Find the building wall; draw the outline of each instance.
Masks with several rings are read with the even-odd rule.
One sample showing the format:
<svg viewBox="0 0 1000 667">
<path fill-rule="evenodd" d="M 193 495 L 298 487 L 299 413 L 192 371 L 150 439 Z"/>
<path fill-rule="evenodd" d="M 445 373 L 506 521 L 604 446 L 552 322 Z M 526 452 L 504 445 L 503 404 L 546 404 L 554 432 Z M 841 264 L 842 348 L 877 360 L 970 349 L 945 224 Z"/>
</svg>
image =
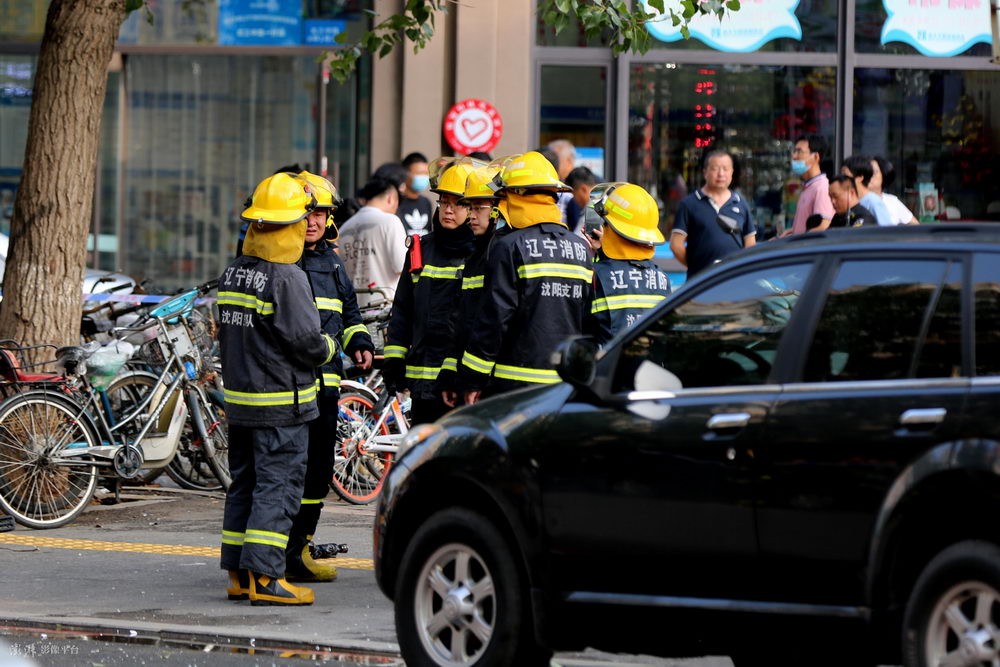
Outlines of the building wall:
<svg viewBox="0 0 1000 667">
<path fill-rule="evenodd" d="M 373 66 L 372 164 L 376 166 L 418 150 L 430 158 L 453 153 L 442 135 L 443 118 L 453 103 L 470 98 L 484 99 L 497 107 L 504 124 L 503 138 L 491 154 L 498 156 L 528 150 L 531 133 L 531 55 L 534 26 L 531 0 L 467 0 L 452 6 L 448 15 L 436 17 L 436 33 L 426 48 L 415 55 L 411 46 L 405 45 L 384 59 L 376 59 Z M 400 10 L 401 0 L 376 0 L 375 6 L 380 16 Z"/>
</svg>

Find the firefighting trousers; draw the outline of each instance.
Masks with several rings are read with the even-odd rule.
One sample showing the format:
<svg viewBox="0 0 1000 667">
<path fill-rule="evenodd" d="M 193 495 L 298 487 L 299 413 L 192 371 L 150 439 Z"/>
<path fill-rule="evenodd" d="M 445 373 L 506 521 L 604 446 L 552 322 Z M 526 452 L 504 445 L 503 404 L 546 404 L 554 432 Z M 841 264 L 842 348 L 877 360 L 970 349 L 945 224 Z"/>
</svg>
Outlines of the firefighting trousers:
<svg viewBox="0 0 1000 667">
<path fill-rule="evenodd" d="M 275 578 L 283 578 L 285 570 L 285 555 L 293 518 L 298 511 L 302 499 L 308 440 L 308 424 L 278 427 L 246 427 L 230 425 L 229 463 L 232 481 L 226 497 L 222 537 L 221 566 L 224 570 L 245 569 Z"/>
<path fill-rule="evenodd" d="M 308 454 L 305 475 L 304 488 L 297 513 L 294 517 L 289 537 L 288 553 L 298 553 L 315 533 L 323 504 L 323 499 L 329 494 L 337 443 L 337 432 L 339 391 L 324 387 L 320 402 L 320 418 L 309 422 L 309 433 Z"/>
</svg>

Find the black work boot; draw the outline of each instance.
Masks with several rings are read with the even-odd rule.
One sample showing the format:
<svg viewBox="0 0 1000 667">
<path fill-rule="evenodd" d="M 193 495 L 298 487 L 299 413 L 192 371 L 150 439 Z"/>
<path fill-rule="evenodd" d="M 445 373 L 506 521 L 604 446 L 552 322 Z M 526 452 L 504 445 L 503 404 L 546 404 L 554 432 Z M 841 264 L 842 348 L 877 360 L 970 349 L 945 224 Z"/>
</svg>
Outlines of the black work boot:
<svg viewBox="0 0 1000 667">
<path fill-rule="evenodd" d="M 314 592 L 308 588 L 295 586 L 287 582 L 284 578 L 278 579 L 258 573 L 250 572 L 250 579 L 249 598 L 253 606 L 276 605 L 311 605 L 314 601 Z"/>
</svg>

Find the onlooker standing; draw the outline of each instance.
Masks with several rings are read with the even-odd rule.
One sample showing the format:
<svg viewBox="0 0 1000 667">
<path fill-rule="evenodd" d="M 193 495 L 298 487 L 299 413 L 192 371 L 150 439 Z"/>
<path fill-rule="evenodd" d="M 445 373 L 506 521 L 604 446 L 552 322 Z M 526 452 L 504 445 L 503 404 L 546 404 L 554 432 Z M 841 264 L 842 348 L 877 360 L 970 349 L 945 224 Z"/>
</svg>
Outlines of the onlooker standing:
<svg viewBox="0 0 1000 667">
<path fill-rule="evenodd" d="M 874 172 L 872 165 L 873 161 L 871 157 L 855 155 L 845 159 L 841 166 L 841 172 L 854 180 L 860 204 L 870 211 L 879 226 L 894 226 L 893 219 L 881 197 L 870 189 L 871 182 Z"/>
<path fill-rule="evenodd" d="M 821 171 L 821 159 L 826 156 L 829 149 L 826 140 L 820 135 L 810 134 L 797 138 L 793 150 L 791 167 L 793 172 L 802 179 L 803 183 L 793 221 L 792 228 L 782 235 L 797 234 L 812 230 L 807 227 L 807 221 L 811 215 L 817 214 L 821 215 L 821 223 L 813 229 L 820 232 L 828 227 L 834 214 L 829 195 L 829 181 L 827 175 Z"/>
<path fill-rule="evenodd" d="M 430 231 L 430 222 L 433 211 L 433 206 L 430 200 L 421 194 L 428 190 L 430 184 L 428 159 L 417 151 L 406 156 L 401 163 L 407 174 L 405 191 L 400 198 L 400 202 L 397 215 L 402 222 L 407 235 L 416 234 L 422 236 Z"/>
<path fill-rule="evenodd" d="M 576 158 L 576 150 L 574 145 L 566 139 L 557 139 L 550 142 L 546 147 L 555 154 L 556 160 L 554 164 L 559 180 L 565 182 L 571 171 L 575 168 Z M 557 203 L 564 223 L 567 223 L 567 210 L 573 198 L 572 193 L 560 192 L 557 196 Z M 574 226 L 570 223 L 569 228 L 573 230 Z"/>
<path fill-rule="evenodd" d="M 340 252 L 350 278 L 356 290 L 363 290 L 373 285 L 386 290 L 388 298 L 392 299 L 401 273 L 406 252 L 406 236 L 395 214 L 399 203 L 399 192 L 393 183 L 383 178 L 375 177 L 359 191 L 359 198 L 365 201 L 365 205 L 341 227 L 339 244 Z M 363 307 L 378 296 L 359 292 L 358 297 L 359 306 Z"/>
<path fill-rule="evenodd" d="M 896 196 L 883 191 L 887 188 L 892 187 L 895 179 L 895 171 L 891 162 L 880 156 L 876 156 L 873 160 L 873 175 L 870 185 L 870 189 L 881 197 L 896 225 L 907 224 L 920 224 L 913 214 Z"/>
<path fill-rule="evenodd" d="M 571 231 L 577 231 L 583 218 L 584 212 L 590 201 L 590 195 L 591 191 L 597 183 L 597 178 L 588 167 L 575 167 L 566 178 L 566 184 L 572 188 L 572 197 L 568 202 L 563 213 L 563 221 Z"/>
<path fill-rule="evenodd" d="M 830 180 L 829 195 L 835 214 L 829 225 L 831 228 L 846 227 L 875 226 L 875 220 L 870 211 L 858 203 L 858 195 L 852 178 L 845 175 L 839 175 Z"/>
<path fill-rule="evenodd" d="M 576 158 L 576 151 L 575 147 L 570 141 L 563 139 L 558 139 L 548 143 L 548 148 L 555 152 L 558 159 L 558 164 L 556 168 L 559 179 L 565 181 L 571 171 L 575 168 Z"/>
<path fill-rule="evenodd" d="M 741 249 L 752 247 L 756 242 L 756 229 L 748 205 L 740 195 L 730 190 L 734 171 L 734 163 L 731 155 L 725 151 L 713 150 L 706 155 L 704 171 L 705 185 L 680 201 L 670 240 L 670 247 L 676 259 L 688 268 L 688 277 L 692 276 L 714 262 Z"/>
</svg>

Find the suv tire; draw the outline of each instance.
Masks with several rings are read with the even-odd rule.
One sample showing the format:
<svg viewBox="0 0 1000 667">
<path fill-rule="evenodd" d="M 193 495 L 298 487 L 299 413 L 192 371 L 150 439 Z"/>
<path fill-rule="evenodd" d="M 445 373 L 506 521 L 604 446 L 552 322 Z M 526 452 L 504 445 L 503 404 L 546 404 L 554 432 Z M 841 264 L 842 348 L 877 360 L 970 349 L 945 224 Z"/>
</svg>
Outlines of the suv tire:
<svg viewBox="0 0 1000 667">
<path fill-rule="evenodd" d="M 547 665 L 552 653 L 535 643 L 525 583 L 505 539 L 485 516 L 463 508 L 450 508 L 435 513 L 416 532 L 403 555 L 395 598 L 395 621 L 402 656 L 409 667 L 445 667 L 461 665 L 488 667 L 507 665 Z M 461 654 L 455 660 L 453 650 Z"/>
<path fill-rule="evenodd" d="M 908 667 L 929 667 L 940 664 L 946 655 L 956 660 L 953 664 L 993 664 L 1000 656 L 1000 604 L 1000 546 L 986 541 L 965 541 L 944 549 L 928 564 L 918 579 L 906 608 L 902 640 L 904 664 Z"/>
</svg>

